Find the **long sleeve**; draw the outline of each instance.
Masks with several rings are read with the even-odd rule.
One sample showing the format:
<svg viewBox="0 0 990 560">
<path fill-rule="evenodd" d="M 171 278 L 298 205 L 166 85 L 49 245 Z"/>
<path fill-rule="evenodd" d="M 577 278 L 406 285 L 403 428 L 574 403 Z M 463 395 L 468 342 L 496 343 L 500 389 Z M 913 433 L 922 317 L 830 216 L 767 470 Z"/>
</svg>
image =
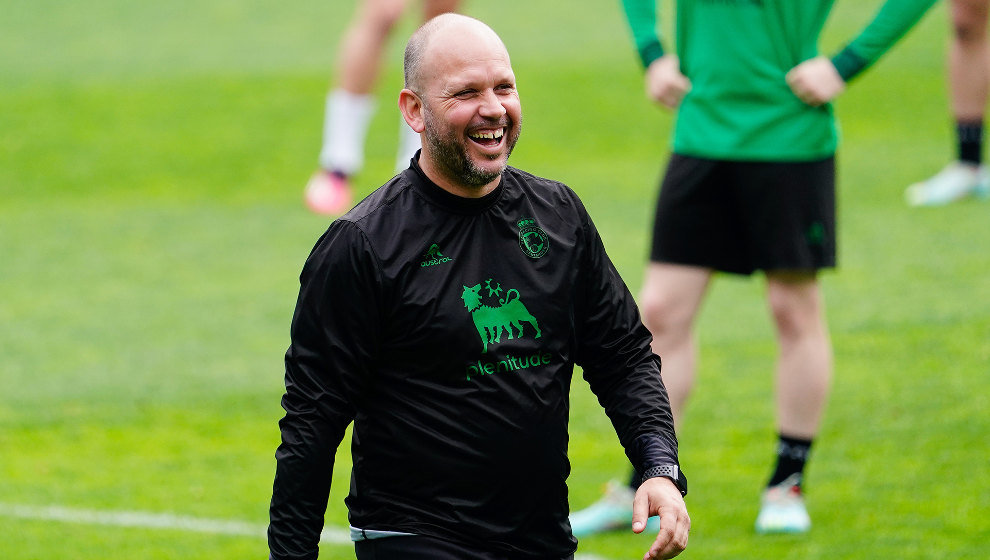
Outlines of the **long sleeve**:
<svg viewBox="0 0 990 560">
<path fill-rule="evenodd" d="M 657 28 L 657 4 L 655 0 L 622 0 L 623 10 L 632 35 L 635 47 L 644 68 L 649 66 L 653 61 L 663 56 L 664 52 Z"/>
<path fill-rule="evenodd" d="M 833 57 L 832 61 L 842 78 L 847 82 L 870 66 L 912 28 L 935 2 L 935 0 L 888 0 L 882 6 L 871 22 L 864 28 L 862 32 Z"/>
<path fill-rule="evenodd" d="M 588 217 L 584 230 L 586 238 L 586 257 L 582 264 L 583 284 L 578 296 L 578 336 L 579 346 L 578 363 L 583 367 L 584 375 L 613 424 L 627 455 L 635 468 L 641 472 L 653 466 L 667 463 L 678 464 L 676 438 L 667 394 L 660 376 L 660 360 L 651 350 L 651 335 L 641 321 L 636 303 L 605 252 L 600 236 Z"/>
<path fill-rule="evenodd" d="M 371 377 L 372 358 L 375 354 L 378 320 L 376 293 L 380 283 L 373 254 L 362 234 L 350 223 L 337 221 L 333 224 L 314 249 L 306 263 L 300 278 L 301 287 L 291 326 L 291 342 L 285 357 L 285 393 L 282 399 L 285 415 L 279 423 L 282 441 L 276 452 L 277 465 L 270 510 L 269 547 L 272 560 L 296 560 L 316 558 L 330 487 L 335 452 L 355 414 L 355 409 Z"/>
</svg>

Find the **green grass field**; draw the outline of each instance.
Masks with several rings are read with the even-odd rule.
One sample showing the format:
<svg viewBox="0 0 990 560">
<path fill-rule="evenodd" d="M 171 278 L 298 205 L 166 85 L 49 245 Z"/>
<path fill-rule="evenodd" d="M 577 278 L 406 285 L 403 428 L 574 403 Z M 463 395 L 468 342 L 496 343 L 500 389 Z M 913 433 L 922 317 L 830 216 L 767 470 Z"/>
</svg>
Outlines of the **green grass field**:
<svg viewBox="0 0 990 560">
<path fill-rule="evenodd" d="M 5 560 L 52 558 L 230 559 L 266 557 L 264 538 L 281 411 L 282 363 L 301 263 L 328 221 L 304 210 L 300 190 L 315 165 L 325 96 L 338 36 L 350 14 L 350 2 L 214 0 L 143 3 L 113 0 L 79 3 L 5 0 L 0 19 L 0 549 Z M 691 480 L 692 541 L 683 559 L 982 559 L 990 557 L 990 413 L 990 202 L 969 201 L 938 209 L 907 209 L 902 200 L 904 186 L 937 170 L 953 155 L 942 60 L 949 26 L 941 4 L 893 51 L 840 98 L 840 267 L 824 279 L 835 353 L 835 389 L 808 474 L 808 501 L 816 527 L 804 537 L 756 537 L 751 528 L 774 444 L 771 379 L 774 346 L 760 279 L 719 278 L 701 316 L 701 376 L 681 433 L 681 461 Z M 467 11 L 488 21 L 506 39 L 518 78 L 527 124 L 512 164 L 568 183 L 585 198 L 613 258 L 635 292 L 643 272 L 656 182 L 667 154 L 670 116 L 647 103 L 618 4 L 579 0 L 566 5 L 512 0 L 495 3 L 468 2 Z M 578 508 L 596 499 L 606 479 L 626 477 L 626 465 L 609 423 L 580 379 L 573 389 L 571 501 Z M 400 72 L 394 63 L 384 77 L 360 189 L 366 194 L 391 175 L 398 118 L 392 110 Z M 641 558 L 649 540 L 629 533 L 583 539 L 579 555 L 612 560 Z M 839 2 L 822 45 L 833 51 L 867 19 L 879 2 Z M 349 452 L 339 451 L 327 527 L 344 528 Z M 350 545 L 328 542 L 321 558 L 353 558 Z"/>
</svg>

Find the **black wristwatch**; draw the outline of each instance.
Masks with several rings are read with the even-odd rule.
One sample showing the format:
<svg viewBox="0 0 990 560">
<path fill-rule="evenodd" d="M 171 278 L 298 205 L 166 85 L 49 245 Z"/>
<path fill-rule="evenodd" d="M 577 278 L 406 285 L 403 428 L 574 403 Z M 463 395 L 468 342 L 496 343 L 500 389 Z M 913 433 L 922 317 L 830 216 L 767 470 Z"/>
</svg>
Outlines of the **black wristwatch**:
<svg viewBox="0 0 990 560">
<path fill-rule="evenodd" d="M 651 467 L 645 470 L 641 478 L 641 484 L 651 478 L 662 477 L 667 478 L 672 481 L 684 497 L 688 492 L 687 478 L 681 471 L 677 465 L 673 464 L 664 464 Z"/>
</svg>

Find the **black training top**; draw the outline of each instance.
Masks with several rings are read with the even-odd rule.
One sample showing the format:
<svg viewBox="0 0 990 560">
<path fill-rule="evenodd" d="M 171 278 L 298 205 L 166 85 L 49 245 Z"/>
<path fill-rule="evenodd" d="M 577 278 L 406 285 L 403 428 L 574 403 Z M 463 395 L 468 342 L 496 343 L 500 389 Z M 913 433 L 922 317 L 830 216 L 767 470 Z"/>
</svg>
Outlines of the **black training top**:
<svg viewBox="0 0 990 560">
<path fill-rule="evenodd" d="M 330 225 L 305 263 L 286 356 L 286 389 L 269 530 L 270 551 L 274 560 L 315 558 L 329 492 L 334 453 L 353 419 L 351 490 L 346 500 L 351 526 L 430 535 L 518 558 L 565 557 L 577 548 L 569 529 L 566 479 L 570 468 L 567 456 L 568 397 L 574 364 L 578 364 L 612 422 L 633 465 L 642 472 L 654 464 L 677 463 L 677 443 L 649 332 L 642 324 L 634 301 L 605 252 L 597 231 L 577 195 L 566 186 L 509 167 L 496 190 L 477 200 L 457 197 L 432 184 L 415 163 Z"/>
</svg>

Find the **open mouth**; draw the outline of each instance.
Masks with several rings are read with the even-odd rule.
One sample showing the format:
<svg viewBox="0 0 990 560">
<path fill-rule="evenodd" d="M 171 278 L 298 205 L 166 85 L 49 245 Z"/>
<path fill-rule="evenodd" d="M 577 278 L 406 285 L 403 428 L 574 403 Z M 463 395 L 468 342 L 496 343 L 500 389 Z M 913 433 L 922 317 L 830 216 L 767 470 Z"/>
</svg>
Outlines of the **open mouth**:
<svg viewBox="0 0 990 560">
<path fill-rule="evenodd" d="M 498 129 L 474 131 L 468 134 L 469 138 L 474 142 L 482 146 L 490 148 L 498 147 L 502 143 L 505 130 L 504 128 L 498 128 Z"/>
</svg>

